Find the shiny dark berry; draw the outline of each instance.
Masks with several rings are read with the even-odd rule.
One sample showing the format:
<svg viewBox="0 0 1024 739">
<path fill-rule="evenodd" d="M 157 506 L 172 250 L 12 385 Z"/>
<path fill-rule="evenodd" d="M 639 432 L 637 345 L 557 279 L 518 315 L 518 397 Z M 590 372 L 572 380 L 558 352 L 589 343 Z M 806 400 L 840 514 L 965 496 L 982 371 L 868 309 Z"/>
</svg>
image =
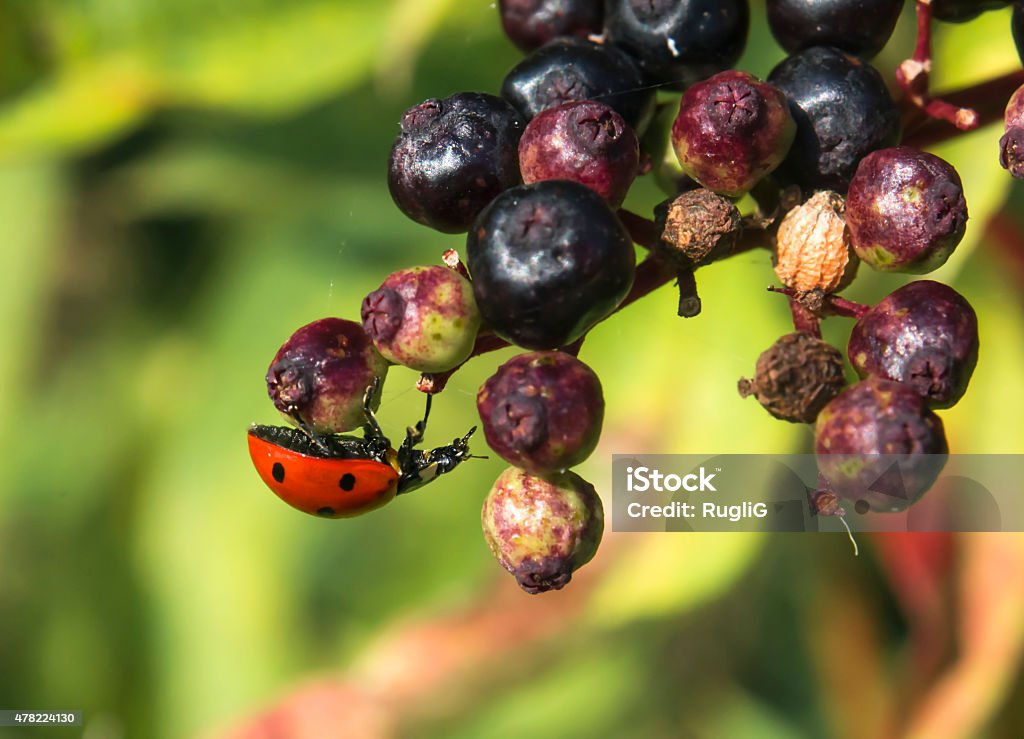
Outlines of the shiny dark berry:
<svg viewBox="0 0 1024 739">
<path fill-rule="evenodd" d="M 392 148 L 389 165 L 388 182 L 391 194 L 398 207 L 413 220 L 446 233 L 466 232 L 478 212 L 500 192 L 520 182 L 518 163 L 518 142 L 525 124 L 515 109 L 501 98 L 481 93 L 459 93 L 443 100 L 430 99 L 406 111 L 401 119 L 401 131 Z"/>
<path fill-rule="evenodd" d="M 661 237 L 655 247 L 659 256 L 678 268 L 690 268 L 710 263 L 731 253 L 742 230 L 742 220 L 738 208 L 728 199 L 701 187 L 684 193 L 659 205 L 655 210 L 656 219 L 661 231 Z"/>
<path fill-rule="evenodd" d="M 605 26 L 608 39 L 637 59 L 648 83 L 653 84 L 669 83 L 673 88 L 682 89 L 717 72 L 730 68 L 737 62 L 745 47 L 749 26 L 749 0 L 607 0 Z"/>
<path fill-rule="evenodd" d="M 557 37 L 566 36 L 584 36 L 601 34 L 603 15 L 603 0 L 499 0 L 499 10 L 503 29 L 510 40 L 523 52 L 530 52 Z"/>
<path fill-rule="evenodd" d="M 639 146 L 635 133 L 617 112 L 602 103 L 594 101 L 577 101 L 541 112 L 527 125 L 519 144 L 520 167 L 524 183 L 556 179 L 573 180 L 585 185 L 599 194 L 615 209 L 622 203 L 637 173 L 639 160 Z"/>
<path fill-rule="evenodd" d="M 628 293 L 634 277 L 635 257 L 632 242 L 624 227 L 598 194 L 577 182 L 553 180 L 511 188 L 494 200 L 480 215 L 467 238 L 467 263 L 473 279 L 473 288 L 483 319 L 496 334 L 518 345 L 533 349 L 553 349 L 570 344 L 613 310 Z"/>
<path fill-rule="evenodd" d="M 377 379 L 382 381 L 387 374 L 388 364 L 380 355 L 359 323 L 338 318 L 324 318 L 298 329 L 281 347 L 271 363 L 266 376 L 268 393 L 276 408 L 290 421 L 304 424 L 313 430 L 324 433 L 338 433 L 352 430 L 364 424 L 363 399 L 367 388 Z"/>
<path fill-rule="evenodd" d="M 1018 179 L 1024 179 L 1024 85 L 1015 91 L 1008 102 L 1004 115 L 1004 134 L 1000 140 L 1000 165 L 1009 171 L 1012 176 Z M 1024 21 L 1024 3 L 1015 7 L 1015 20 L 1019 14 Z M 1022 8 L 1018 14 L 1017 7 Z"/>
<path fill-rule="evenodd" d="M 672 128 L 672 144 L 684 172 L 709 189 L 722 194 L 736 196 L 747 191 L 782 162 L 792 144 L 796 128 L 785 97 L 781 91 L 745 72 L 727 70 L 687 89 L 680 102 L 680 107 Z"/>
<path fill-rule="evenodd" d="M 883 48 L 891 36 L 905 0 L 767 0 L 766 6 L 768 19 L 772 34 L 787 52 L 792 53 L 814 46 L 831 46 L 865 58 L 873 57 Z"/>
<path fill-rule="evenodd" d="M 1011 19 L 1011 31 L 1020 60 L 1024 64 L 1024 1 L 1018 0 L 1013 5 L 1013 9 Z"/>
<path fill-rule="evenodd" d="M 797 134 L 788 156 L 779 171 L 806 189 L 829 189 L 844 192 L 860 160 L 873 150 L 897 144 L 900 132 L 900 116 L 881 75 L 867 63 L 831 47 L 813 47 L 789 57 L 774 68 L 767 80 L 786 94 L 797 126 Z"/>
<path fill-rule="evenodd" d="M 874 376 L 901 382 L 915 389 L 932 408 L 947 408 L 955 404 L 964 394 L 977 361 L 979 344 L 977 315 L 967 300 L 949 286 L 929 280 L 920 280 L 900 288 L 885 298 L 860 318 L 851 333 L 848 348 L 850 362 L 861 377 Z"/>
<path fill-rule="evenodd" d="M 847 389 L 827 405 L 819 414 L 816 426 L 816 450 L 819 468 L 834 492 L 843 497 L 857 501 L 865 500 L 873 511 L 894 511 L 904 509 L 926 492 L 941 471 L 949 448 L 942 422 L 928 407 L 924 399 L 909 385 L 870 377 Z"/>
<path fill-rule="evenodd" d="M 1006 7 L 1013 0 L 932 0 L 932 9 L 933 17 L 944 22 L 960 23 L 972 20 L 984 12 L 991 10 L 995 10 Z"/>
<path fill-rule="evenodd" d="M 922 274 L 932 271 L 945 263 L 964 236 L 968 214 L 960 177 L 951 165 L 935 155 L 909 147 L 894 147 L 873 152 L 861 161 L 849 186 L 846 204 L 846 218 L 853 247 L 861 260 L 878 270 Z"/>
<path fill-rule="evenodd" d="M 599 439 L 604 413 L 604 400 L 600 382 L 593 370 L 572 355 L 561 352 L 534 352 L 514 357 L 499 368 L 482 386 L 477 396 L 477 407 L 489 446 L 507 462 L 536 474 L 546 474 L 575 466 L 591 455 Z"/>
<path fill-rule="evenodd" d="M 569 583 L 574 572 L 591 560 L 598 549 L 604 531 L 604 514 L 600 498 L 592 485 L 570 470 L 541 478 L 511 466 L 499 476 L 484 502 L 481 519 L 485 539 L 493 555 L 527 593 L 534 594 L 560 589 Z"/>
<path fill-rule="evenodd" d="M 569 102 L 596 99 L 615 109 L 634 130 L 641 130 L 653 109 L 654 90 L 644 85 L 639 69 L 630 58 L 610 45 L 600 45 L 585 40 L 569 39 L 556 39 L 537 50 L 513 68 L 504 79 L 501 90 L 502 96 L 514 105 L 528 120 L 540 112 Z"/>
<path fill-rule="evenodd" d="M 781 337 L 757 359 L 755 378 L 739 380 L 738 389 L 742 397 L 755 396 L 759 403 L 774 417 L 796 423 L 814 423 L 821 409 L 843 390 L 845 383 L 842 355 L 836 348 L 818 338 L 802 332 L 794 332 Z"/>
<path fill-rule="evenodd" d="M 443 266 L 422 266 L 398 271 L 388 276 L 380 287 L 365 298 L 362 304 L 361 313 L 364 328 L 378 350 L 385 359 L 421 372 L 437 373 L 452 369 L 466 360 L 472 351 L 480 323 L 480 316 L 469 281 L 453 270 Z"/>
</svg>

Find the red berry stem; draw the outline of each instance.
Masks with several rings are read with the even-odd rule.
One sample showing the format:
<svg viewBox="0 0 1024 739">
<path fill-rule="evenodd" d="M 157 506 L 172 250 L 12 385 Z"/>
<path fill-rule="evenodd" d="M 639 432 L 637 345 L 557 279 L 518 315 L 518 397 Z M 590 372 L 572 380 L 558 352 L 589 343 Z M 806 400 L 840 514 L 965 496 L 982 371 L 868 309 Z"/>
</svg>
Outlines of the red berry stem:
<svg viewBox="0 0 1024 739">
<path fill-rule="evenodd" d="M 655 222 L 651 220 L 625 209 L 618 209 L 618 217 L 626 228 L 635 244 L 652 251 L 660 240 L 661 234 Z"/>
<path fill-rule="evenodd" d="M 930 118 L 945 121 L 964 131 L 976 129 L 980 122 L 980 116 L 975 110 L 931 97 L 929 89 L 932 64 L 931 45 L 932 13 L 931 0 L 916 0 L 917 24 L 917 41 L 913 57 L 902 62 L 896 70 L 896 80 L 910 103 Z"/>
<path fill-rule="evenodd" d="M 871 310 L 871 306 L 846 299 L 836 295 L 825 295 L 822 299 L 822 306 L 819 312 L 819 317 L 832 315 L 858 319 Z M 797 292 L 791 288 L 770 286 L 767 291 L 785 295 L 792 300 L 796 298 Z"/>
<path fill-rule="evenodd" d="M 456 249 L 447 249 L 442 256 L 442 261 L 444 265 L 453 270 L 468 280 L 471 279 L 468 270 L 462 261 Z"/>
<path fill-rule="evenodd" d="M 698 294 L 696 282 L 693 269 L 684 269 L 677 272 L 677 282 L 679 297 L 677 316 L 688 318 L 697 316 L 701 311 L 701 300 Z"/>
<path fill-rule="evenodd" d="M 801 332 L 806 333 L 816 338 L 821 338 L 820 317 L 804 306 L 800 301 L 791 296 L 789 300 L 794 329 Z"/>
</svg>

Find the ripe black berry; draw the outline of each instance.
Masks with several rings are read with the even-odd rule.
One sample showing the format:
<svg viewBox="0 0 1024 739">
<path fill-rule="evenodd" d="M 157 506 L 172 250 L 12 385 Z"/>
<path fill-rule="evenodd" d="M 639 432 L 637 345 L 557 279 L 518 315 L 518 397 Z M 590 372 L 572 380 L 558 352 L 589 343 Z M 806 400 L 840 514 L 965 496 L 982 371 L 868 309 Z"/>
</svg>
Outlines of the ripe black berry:
<svg viewBox="0 0 1024 739">
<path fill-rule="evenodd" d="M 604 516 L 601 501 L 593 486 L 573 472 L 568 471 L 544 477 L 534 476 L 511 466 L 499 476 L 484 502 L 482 513 L 482 523 L 485 539 L 493 555 L 527 593 L 534 594 L 560 589 L 570 582 L 573 573 L 593 558 L 603 536 Z"/>
<path fill-rule="evenodd" d="M 589 187 L 600 195 L 615 209 L 622 203 L 637 173 L 639 160 L 639 145 L 635 134 L 618 113 L 602 103 L 594 101 L 578 101 L 540 112 L 527 126 L 519 143 L 520 167 L 524 183 L 555 179 L 574 180 Z"/>
<path fill-rule="evenodd" d="M 900 134 L 900 118 L 898 108 L 890 96 L 881 75 L 871 65 L 831 47 L 813 47 L 789 57 L 774 68 L 767 80 L 786 93 L 797 128 L 796 138 L 780 171 L 806 189 L 827 188 L 844 192 L 860 160 L 873 150 L 896 144 Z"/>
<path fill-rule="evenodd" d="M 1008 6 L 1012 0 L 931 0 L 933 17 L 942 21 L 960 23 L 974 19 L 982 13 L 991 10 L 999 9 Z"/>
<path fill-rule="evenodd" d="M 832 46 L 852 54 L 867 58 L 875 56 L 885 45 L 892 34 L 904 2 L 900 0 L 767 0 L 766 6 L 768 19 L 772 34 L 786 51 L 792 53 L 814 46 Z"/>
<path fill-rule="evenodd" d="M 401 119 L 401 131 L 392 148 L 389 165 L 388 182 L 391 194 L 398 207 L 413 220 L 446 233 L 466 232 L 478 212 L 500 192 L 520 182 L 517 144 L 525 124 L 514 108 L 501 98 L 481 93 L 459 93 L 443 100 L 430 99 L 406 111 Z"/>
<path fill-rule="evenodd" d="M 586 36 L 601 33 L 603 16 L 603 0 L 499 0 L 499 8 L 502 26 L 509 39 L 524 52 L 530 52 L 558 36 Z"/>
<path fill-rule="evenodd" d="M 266 375 L 268 393 L 276 408 L 291 422 L 299 422 L 318 432 L 337 433 L 356 429 L 364 423 L 363 400 L 366 391 L 376 378 L 382 381 L 387 374 L 388 364 L 379 354 L 360 324 L 339 318 L 324 318 L 298 329 L 281 347 L 271 363 Z"/>
<path fill-rule="evenodd" d="M 783 92 L 745 72 L 727 70 L 689 88 L 681 99 L 679 111 L 672 128 L 672 142 L 683 171 L 706 187 L 721 194 L 736 196 L 747 191 L 782 162 L 792 144 L 796 129 Z"/>
<path fill-rule="evenodd" d="M 920 274 L 932 271 L 945 263 L 964 236 L 968 214 L 960 177 L 951 165 L 935 155 L 909 147 L 895 147 L 872 152 L 861 161 L 850 183 L 846 205 L 846 218 L 854 250 L 863 261 L 878 270 L 908 272 Z"/>
<path fill-rule="evenodd" d="M 816 448 L 819 469 L 837 494 L 850 499 L 867 501 L 872 511 L 901 511 L 925 493 L 941 471 L 946 457 L 948 446 L 942 422 L 927 406 L 923 398 L 909 385 L 870 377 L 846 390 L 828 404 L 819 414 L 816 426 Z M 898 463 L 899 481 L 884 480 L 894 463 Z"/>
<path fill-rule="evenodd" d="M 503 365 L 482 386 L 477 396 L 477 407 L 489 446 L 508 462 L 536 474 L 547 474 L 575 466 L 591 455 L 599 439 L 604 413 L 604 400 L 599 378 L 589 367 L 571 355 L 561 352 L 535 352 L 514 357 Z"/>
<path fill-rule="evenodd" d="M 821 340 L 802 332 L 794 332 L 781 337 L 757 359 L 755 379 L 740 379 L 738 386 L 741 397 L 754 395 L 762 406 L 774 417 L 796 423 L 813 423 L 823 407 L 839 394 L 845 386 L 842 355 L 836 348 Z"/>
<path fill-rule="evenodd" d="M 745 49 L 749 25 L 749 6 L 747 0 L 607 0 L 605 26 L 609 40 L 638 60 L 647 82 L 653 84 L 669 83 L 677 89 L 682 89 L 717 72 L 733 66 Z"/>
<path fill-rule="evenodd" d="M 900 288 L 885 298 L 860 318 L 851 333 L 848 348 L 850 362 L 861 377 L 874 376 L 905 383 L 917 391 L 932 408 L 949 408 L 964 394 L 977 361 L 979 345 L 977 316 L 968 301 L 949 286 L 929 280 L 920 280 Z"/>
<path fill-rule="evenodd" d="M 360 311 L 364 328 L 383 358 L 421 372 L 437 373 L 452 369 L 466 360 L 472 351 L 480 322 L 480 316 L 469 281 L 450 268 L 438 266 L 425 266 L 401 270 L 388 276 L 380 287 L 365 298 Z"/>
<path fill-rule="evenodd" d="M 574 101 L 596 99 L 615 109 L 634 130 L 641 130 L 653 108 L 655 90 L 644 86 L 639 69 L 630 58 L 613 47 L 575 39 L 556 39 L 537 50 L 513 68 L 504 79 L 500 93 L 519 110 L 526 119 L 531 119 L 541 111 Z"/>
<path fill-rule="evenodd" d="M 467 238 L 467 263 L 473 278 L 474 292 L 483 318 L 496 334 L 527 349 L 552 349 L 569 344 L 613 310 L 627 294 L 635 275 L 635 254 L 629 234 L 599 195 L 577 182 L 553 180 L 511 188 L 494 200 L 479 216 Z"/>
</svg>

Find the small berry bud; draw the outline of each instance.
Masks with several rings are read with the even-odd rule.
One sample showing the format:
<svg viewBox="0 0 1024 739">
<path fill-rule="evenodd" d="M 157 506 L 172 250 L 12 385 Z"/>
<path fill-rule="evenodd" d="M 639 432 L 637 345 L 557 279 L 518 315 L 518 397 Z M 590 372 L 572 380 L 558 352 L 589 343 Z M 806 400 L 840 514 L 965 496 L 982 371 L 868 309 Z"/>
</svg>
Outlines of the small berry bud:
<svg viewBox="0 0 1024 739">
<path fill-rule="evenodd" d="M 738 209 L 731 201 L 706 189 L 701 188 L 684 193 L 659 205 L 655 212 L 656 218 L 662 229 L 662 234 L 656 248 L 659 254 L 678 267 L 695 266 L 708 263 L 730 254 L 743 227 Z"/>
<path fill-rule="evenodd" d="M 958 401 L 965 391 L 977 361 L 979 345 L 977 316 L 967 300 L 950 287 L 930 280 L 921 280 L 899 288 L 862 316 L 854 327 L 848 345 L 848 358 L 860 377 L 874 376 L 908 384 L 924 397 L 932 408 L 949 408 Z"/>
<path fill-rule="evenodd" d="M 1005 133 L 1000 140 L 1000 163 L 1003 168 L 1008 170 L 1014 178 L 1024 179 L 1024 85 L 1015 91 L 1008 102 L 1004 116 Z M 1015 8 L 1015 18 L 1019 15 L 1024 18 L 1024 10 L 1019 11 Z"/>
<path fill-rule="evenodd" d="M 775 272 L 784 285 L 794 290 L 799 298 L 806 294 L 827 294 L 845 287 L 855 276 L 858 260 L 851 250 L 849 234 L 843 217 L 844 203 L 841 196 L 832 191 L 822 191 L 815 194 L 803 204 L 792 209 L 785 215 L 778 228 Z"/>
<path fill-rule="evenodd" d="M 492 553 L 502 566 L 515 577 L 521 588 L 528 593 L 535 594 L 560 589 L 570 581 L 573 573 L 592 559 L 601 541 L 604 525 L 604 516 L 601 501 L 592 485 L 571 471 L 544 477 L 534 476 L 512 466 L 499 476 L 484 502 L 482 513 L 482 522 L 485 539 Z"/>
<path fill-rule="evenodd" d="M 604 402 L 601 384 L 596 374 L 585 364 L 569 354 L 560 352 L 534 352 L 514 357 L 503 365 L 482 386 L 477 397 L 477 405 L 486 439 L 493 450 L 507 461 L 537 474 L 559 471 L 580 463 L 592 453 L 599 439 L 603 420 Z"/>
<path fill-rule="evenodd" d="M 785 97 L 781 91 L 745 72 L 725 71 L 690 87 L 682 97 L 678 114 L 672 129 L 672 142 L 683 170 L 706 187 L 721 194 L 736 196 L 746 192 L 784 160 L 795 135 L 796 128 Z"/>
<path fill-rule="evenodd" d="M 358 428 L 365 422 L 363 407 L 364 394 L 375 378 L 384 380 L 389 366 L 376 350 L 360 324 L 339 318 L 324 318 L 309 324 L 296 331 L 277 352 L 266 374 L 268 392 L 276 408 L 291 422 L 300 421 L 316 431 L 323 433 L 340 433 Z"/>
<path fill-rule="evenodd" d="M 639 160 L 639 144 L 634 132 L 617 112 L 602 103 L 594 101 L 577 101 L 540 112 L 527 125 L 519 144 L 520 167 L 524 183 L 556 179 L 577 181 L 598 193 L 614 208 L 621 205 L 637 173 Z"/>
<path fill-rule="evenodd" d="M 909 147 L 894 147 L 873 152 L 862 160 L 850 184 L 846 205 L 846 217 L 854 250 L 865 263 L 878 270 L 921 274 L 932 271 L 945 263 L 964 236 L 968 214 L 960 178 L 952 166 L 937 156 Z"/>
<path fill-rule="evenodd" d="M 383 357 L 390 361 L 423 372 L 438 373 L 457 367 L 470 356 L 480 323 L 480 317 L 469 281 L 450 268 L 438 266 L 426 266 L 401 270 L 388 276 L 379 289 L 369 294 L 363 301 L 361 312 L 364 328 Z"/>
<path fill-rule="evenodd" d="M 904 384 L 870 377 L 846 390 L 828 404 L 819 414 L 816 426 L 816 448 L 819 469 L 835 492 L 845 498 L 864 501 L 875 511 L 902 511 L 927 491 L 941 471 L 948 446 L 942 422 L 926 405 L 924 399 L 912 388 Z"/>
<path fill-rule="evenodd" d="M 796 423 L 813 423 L 823 407 L 840 393 L 845 385 L 842 355 L 836 348 L 825 342 L 802 332 L 794 332 L 781 337 L 757 359 L 755 379 L 741 379 L 738 386 L 741 397 L 754 395 L 762 406 L 774 417 Z"/>
</svg>

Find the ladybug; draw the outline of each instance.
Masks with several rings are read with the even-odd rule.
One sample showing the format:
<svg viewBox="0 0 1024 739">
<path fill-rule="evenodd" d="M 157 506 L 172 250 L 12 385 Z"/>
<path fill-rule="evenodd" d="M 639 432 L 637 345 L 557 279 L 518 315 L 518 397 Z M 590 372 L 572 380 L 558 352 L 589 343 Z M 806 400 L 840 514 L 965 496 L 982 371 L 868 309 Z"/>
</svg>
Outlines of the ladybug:
<svg viewBox="0 0 1024 739">
<path fill-rule="evenodd" d="M 384 506 L 397 496 L 422 487 L 470 457 L 468 442 L 476 427 L 450 444 L 426 451 L 414 448 L 422 441 L 430 409 L 431 397 L 428 393 L 424 418 L 406 431 L 406 438 L 396 451 L 383 433 L 369 405 L 376 387 L 376 383 L 365 393 L 363 410 L 367 420 L 363 438 L 339 435 L 318 435 L 303 425 L 298 428 L 254 424 L 248 431 L 248 447 L 255 468 L 268 487 L 285 502 L 303 512 L 326 518 L 344 518 L 356 516 Z"/>
</svg>

